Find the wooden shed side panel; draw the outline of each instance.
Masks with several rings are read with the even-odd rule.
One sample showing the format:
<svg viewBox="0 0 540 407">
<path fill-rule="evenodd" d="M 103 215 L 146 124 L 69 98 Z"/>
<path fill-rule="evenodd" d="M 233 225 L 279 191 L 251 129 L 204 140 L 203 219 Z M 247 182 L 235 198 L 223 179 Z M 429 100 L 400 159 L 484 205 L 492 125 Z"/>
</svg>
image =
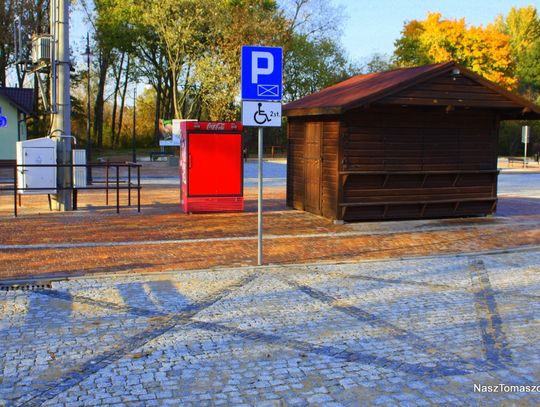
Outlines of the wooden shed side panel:
<svg viewBox="0 0 540 407">
<path fill-rule="evenodd" d="M 287 205 L 296 209 L 304 210 L 304 146 L 305 137 L 304 133 L 305 129 L 305 123 L 299 120 L 289 119 L 288 126 L 288 140 L 287 163 Z"/>
<path fill-rule="evenodd" d="M 346 220 L 387 219 L 481 215 L 490 213 L 495 209 L 497 176 L 496 161 L 497 138 L 496 134 L 497 118 L 490 110 L 462 109 L 447 113 L 443 109 L 390 107 L 386 106 L 357 111 L 345 117 L 344 163 L 341 167 L 342 186 L 343 190 L 340 205 L 341 216 Z"/>
<path fill-rule="evenodd" d="M 322 122 L 322 137 L 323 141 L 322 156 L 322 215 L 329 218 L 335 219 L 337 215 L 338 189 L 338 170 L 339 137 L 340 125 L 336 118 L 332 120 L 327 120 Z"/>
<path fill-rule="evenodd" d="M 397 108 L 374 108 L 346 116 L 346 138 L 344 142 L 344 157 L 345 163 L 342 170 L 349 171 L 417 171 L 450 170 L 478 170 L 495 169 L 495 161 L 497 142 L 493 129 L 494 125 L 494 114 L 486 110 L 464 110 L 447 113 L 442 109 Z"/>
</svg>

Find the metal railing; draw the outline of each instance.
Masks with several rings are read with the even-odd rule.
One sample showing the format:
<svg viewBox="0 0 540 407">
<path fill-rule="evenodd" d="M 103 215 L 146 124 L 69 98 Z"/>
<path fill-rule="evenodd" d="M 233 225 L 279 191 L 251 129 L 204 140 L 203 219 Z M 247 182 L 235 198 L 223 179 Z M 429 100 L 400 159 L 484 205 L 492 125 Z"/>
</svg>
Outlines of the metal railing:
<svg viewBox="0 0 540 407">
<path fill-rule="evenodd" d="M 26 191 L 53 191 L 71 190 L 73 194 L 73 210 L 77 210 L 77 195 L 79 190 L 105 190 L 106 193 L 105 200 L 106 207 L 109 205 L 109 191 L 112 190 L 116 192 L 116 213 L 120 213 L 120 190 L 128 190 L 128 207 L 131 207 L 131 202 L 132 190 L 137 190 L 137 212 L 140 212 L 140 193 L 141 189 L 140 176 L 140 171 L 141 165 L 133 162 L 106 162 L 104 163 L 76 164 L 0 164 L 0 169 L 5 168 L 11 168 L 13 177 L 12 186 L 8 187 L 0 187 L 0 191 L 12 191 L 13 195 L 13 201 L 14 217 L 18 216 L 17 204 L 21 206 L 21 192 Z M 105 168 L 105 181 L 100 181 L 94 180 L 91 186 L 81 187 L 70 186 L 68 187 L 57 186 L 49 187 L 22 187 L 18 185 L 18 172 L 30 167 L 47 168 L 56 168 L 56 170 L 65 167 L 71 168 L 72 174 L 75 167 L 80 167 L 93 168 Z M 120 176 L 120 168 L 127 168 L 127 178 Z M 136 169 L 136 183 L 133 182 L 132 169 Z M 49 207 L 51 205 L 50 195 L 56 192 L 46 192 L 49 198 Z M 111 167 L 115 172 L 114 176 L 111 180 L 110 173 Z M 94 184 L 106 184 L 103 186 L 97 186 Z"/>
</svg>

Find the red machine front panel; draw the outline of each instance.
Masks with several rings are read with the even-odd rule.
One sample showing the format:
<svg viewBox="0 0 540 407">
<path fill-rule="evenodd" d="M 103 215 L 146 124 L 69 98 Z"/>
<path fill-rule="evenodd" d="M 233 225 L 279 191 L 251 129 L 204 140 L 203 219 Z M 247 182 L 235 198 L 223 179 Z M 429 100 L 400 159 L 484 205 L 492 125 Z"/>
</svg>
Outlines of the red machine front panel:
<svg viewBox="0 0 540 407">
<path fill-rule="evenodd" d="M 242 138 L 240 133 L 204 133 L 188 132 L 188 152 L 187 156 L 188 176 L 188 197 L 203 196 L 221 196 L 242 195 Z"/>
</svg>

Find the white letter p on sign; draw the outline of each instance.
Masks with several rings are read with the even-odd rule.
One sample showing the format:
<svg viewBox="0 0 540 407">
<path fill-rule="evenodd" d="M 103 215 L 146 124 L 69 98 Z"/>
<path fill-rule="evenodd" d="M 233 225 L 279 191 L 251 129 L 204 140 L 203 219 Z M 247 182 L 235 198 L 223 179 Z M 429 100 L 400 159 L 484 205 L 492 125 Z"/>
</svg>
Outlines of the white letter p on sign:
<svg viewBox="0 0 540 407">
<path fill-rule="evenodd" d="M 260 52 L 256 51 L 252 53 L 252 75 L 251 82 L 255 84 L 258 83 L 258 75 L 268 75 L 272 73 L 274 69 L 274 58 L 272 54 L 268 52 Z M 267 59 L 267 68 L 260 68 L 258 64 L 259 59 Z"/>
</svg>

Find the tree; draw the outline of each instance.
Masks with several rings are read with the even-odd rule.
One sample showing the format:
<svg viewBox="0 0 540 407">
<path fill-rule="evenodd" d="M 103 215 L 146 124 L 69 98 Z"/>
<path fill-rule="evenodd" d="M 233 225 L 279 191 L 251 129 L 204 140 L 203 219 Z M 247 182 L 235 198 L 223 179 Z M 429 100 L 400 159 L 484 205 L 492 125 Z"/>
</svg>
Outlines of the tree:
<svg viewBox="0 0 540 407">
<path fill-rule="evenodd" d="M 320 40 L 324 38 L 328 39 L 332 38 L 335 39 L 340 37 L 341 33 L 341 24 L 344 19 L 342 8 L 333 5 L 331 1 L 325 0 L 284 0 L 281 2 L 284 15 L 288 22 L 288 26 L 286 30 L 289 41 L 295 34 L 304 36 L 310 40 Z"/>
<path fill-rule="evenodd" d="M 217 16 L 215 2 L 208 0 L 161 0 L 146 2 L 143 7 L 147 10 L 141 12 L 141 22 L 152 30 L 163 47 L 170 71 L 171 77 L 172 100 L 175 117 L 182 118 L 185 111 L 185 105 L 189 99 L 189 93 L 185 88 L 183 93 L 179 94 L 177 88 L 182 75 L 185 79 L 184 83 L 189 82 L 190 68 L 189 70 L 190 61 L 205 52 L 205 46 L 210 43 L 214 33 L 213 26 Z"/>
<path fill-rule="evenodd" d="M 537 103 L 540 103 L 540 40 L 537 40 L 528 50 L 523 56 L 518 66 L 517 73 L 521 92 L 527 97 Z"/>
<path fill-rule="evenodd" d="M 495 23 L 495 27 L 501 32 L 509 36 L 512 58 L 514 62 L 516 75 L 519 85 L 518 89 L 520 93 L 534 101 L 536 99 L 540 102 L 540 18 L 536 9 L 531 6 L 521 8 L 512 8 L 506 17 L 499 15 Z"/>
<path fill-rule="evenodd" d="M 113 96 L 113 108 L 111 128 L 111 144 L 116 144 L 116 106 L 124 64 L 125 54 L 131 51 L 131 31 L 126 22 L 126 13 L 118 0 L 94 0 L 95 12 L 92 17 L 85 0 L 81 0 L 95 29 L 95 38 L 97 49 L 97 65 L 99 78 L 94 109 L 94 135 L 99 149 L 103 146 L 105 102 L 106 98 L 106 88 L 109 78 L 109 69 L 113 67 L 115 82 Z M 120 104 L 124 105 L 124 96 Z"/>
<path fill-rule="evenodd" d="M 415 20 L 408 22 L 406 22 L 402 31 L 401 32 L 401 37 L 395 42 L 394 59 L 396 65 L 403 67 L 411 67 L 429 64 L 431 60 L 427 55 L 422 42 L 422 37 L 426 31 L 422 22 Z"/>
<path fill-rule="evenodd" d="M 156 130 L 159 118 L 189 118 L 219 120 L 237 120 L 239 115 L 240 51 L 242 45 L 283 46 L 285 53 L 285 61 L 289 61 L 288 51 L 294 47 L 294 59 L 310 61 L 303 69 L 297 63 L 295 72 L 285 69 L 285 82 L 295 86 L 297 95 L 329 85 L 348 76 L 351 67 L 335 38 L 338 34 L 339 10 L 323 0 L 237 0 L 94 0 L 96 7 L 92 18 L 94 22 L 99 74 L 95 112 L 96 120 L 95 132 L 99 142 L 104 124 L 111 129 L 113 140 L 120 140 L 121 120 L 124 110 L 121 100 L 128 81 L 138 80 L 151 83 L 154 89 L 154 126 Z M 308 90 L 299 92 L 301 86 Z M 304 82 L 309 80 L 310 84 L 306 87 Z M 286 79 L 290 72 L 291 80 Z"/>
<path fill-rule="evenodd" d="M 0 87 L 6 87 L 6 79 L 7 69 L 11 61 L 13 50 L 13 22 L 15 15 L 14 0 L 5 0 L 0 8 L 0 23 L 2 27 L 9 28 L 0 30 Z"/>
<path fill-rule="evenodd" d="M 317 40 L 309 41 L 305 35 L 294 35 L 289 45 L 289 51 L 287 55 L 288 61 L 286 68 L 286 74 L 287 80 L 284 85 L 284 100 L 291 101 L 303 97 L 348 78 L 358 72 L 347 60 L 342 49 L 332 40 L 324 38 Z"/>
<path fill-rule="evenodd" d="M 0 31 L 0 86 L 6 86 L 7 73 L 10 66 L 15 61 L 14 48 L 14 31 L 16 25 L 21 28 L 22 48 L 20 51 L 22 57 L 28 58 L 30 54 L 30 48 L 31 44 L 29 40 L 33 34 L 39 34 L 48 31 L 48 16 L 49 0 L 3 0 L 0 6 L 0 24 L 2 28 Z M 17 66 L 16 71 L 19 86 L 22 86 L 25 78 L 26 72 Z"/>
<path fill-rule="evenodd" d="M 464 18 L 457 20 L 443 19 L 441 13 L 428 13 L 426 20 L 420 21 L 414 20 L 405 24 L 401 38 L 395 42 L 395 61 L 400 66 L 411 66 L 429 63 L 437 63 L 452 60 L 458 62 L 478 74 L 509 89 L 513 88 L 517 84 L 514 76 L 509 37 L 492 25 L 485 27 L 467 26 Z"/>
<path fill-rule="evenodd" d="M 394 68 L 394 64 L 391 60 L 390 56 L 385 54 L 375 53 L 371 57 L 367 62 L 362 70 L 366 73 L 373 73 L 386 71 L 390 70 Z"/>
<path fill-rule="evenodd" d="M 197 118 L 202 116 L 216 118 L 235 117 L 239 110 L 236 101 L 240 75 L 239 57 L 240 45 L 256 42 L 274 46 L 280 42 L 280 34 L 284 25 L 275 1 L 269 0 L 250 1 L 246 0 L 210 0 L 156 1 L 144 4 L 139 1 L 131 0 L 131 20 L 141 28 L 139 39 L 143 39 L 143 43 L 151 42 L 158 45 L 163 62 L 162 66 L 166 67 L 164 78 L 166 98 L 171 105 L 172 116 L 179 118 Z M 137 46 L 138 54 L 150 62 L 146 51 Z M 152 81 L 159 97 L 160 79 Z"/>
<path fill-rule="evenodd" d="M 500 31 L 509 36 L 509 39 L 513 57 L 519 61 L 530 49 L 540 36 L 540 20 L 536 8 L 531 6 L 520 8 L 512 8 L 506 17 L 499 15 L 495 22 L 495 27 Z"/>
<path fill-rule="evenodd" d="M 215 120 L 226 119 L 233 120 L 237 119 L 240 111 L 238 100 L 240 84 L 240 50 L 242 45 L 255 44 L 270 46 L 283 46 L 285 39 L 286 21 L 274 0 L 225 0 L 222 4 L 221 12 L 216 26 L 217 30 L 216 40 L 205 54 L 194 60 L 193 86 L 197 89 L 201 107 L 201 116 Z"/>
</svg>

